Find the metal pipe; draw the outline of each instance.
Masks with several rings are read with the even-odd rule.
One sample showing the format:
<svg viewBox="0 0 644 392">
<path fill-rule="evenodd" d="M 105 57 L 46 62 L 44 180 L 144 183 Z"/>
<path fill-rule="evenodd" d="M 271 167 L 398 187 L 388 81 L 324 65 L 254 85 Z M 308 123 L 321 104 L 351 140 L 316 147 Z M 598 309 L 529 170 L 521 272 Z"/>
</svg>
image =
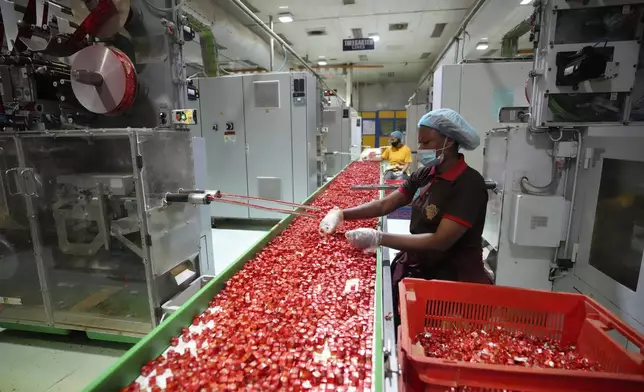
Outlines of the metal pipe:
<svg viewBox="0 0 644 392">
<path fill-rule="evenodd" d="M 576 163 L 575 171 L 573 181 L 573 185 L 571 197 L 571 201 L 566 232 L 565 242 L 564 249 L 564 257 L 567 257 L 570 246 L 570 239 L 572 228 L 572 224 L 577 188 L 579 170 L 581 163 L 581 154 L 583 137 L 581 131 L 576 129 L 575 131 L 578 137 L 578 141 Z"/>
<path fill-rule="evenodd" d="M 275 41 L 274 39 L 271 35 L 270 40 L 270 59 L 269 68 L 271 72 L 274 71 L 274 61 Z M 272 32 L 274 29 L 274 25 L 273 16 L 269 14 L 269 27 Z"/>
<path fill-rule="evenodd" d="M 458 29 L 446 46 L 442 50 L 439 55 L 429 68 L 427 73 L 421 79 L 413 93 L 418 92 L 425 81 L 432 75 L 435 68 L 437 66 L 448 51 L 454 42 L 458 40 L 463 31 L 464 31 L 471 20 L 482 6 L 483 6 L 486 0 L 478 0 L 470 10 L 470 11 L 463 21 Z"/>
<path fill-rule="evenodd" d="M 283 48 L 292 54 L 298 61 L 302 63 L 304 67 L 310 71 L 327 89 L 331 89 L 322 78 L 296 51 L 268 26 L 244 4 L 242 0 L 229 0 L 235 5 L 257 24 L 257 25 L 276 41 L 281 44 Z M 344 102 L 344 100 L 340 97 L 337 98 Z"/>
</svg>

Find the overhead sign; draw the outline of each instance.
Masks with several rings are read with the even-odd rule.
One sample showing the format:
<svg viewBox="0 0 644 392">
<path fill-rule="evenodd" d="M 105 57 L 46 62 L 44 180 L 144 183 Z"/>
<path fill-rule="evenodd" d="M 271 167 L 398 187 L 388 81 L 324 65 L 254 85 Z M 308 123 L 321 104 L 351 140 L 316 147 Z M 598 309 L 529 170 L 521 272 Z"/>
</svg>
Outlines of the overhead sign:
<svg viewBox="0 0 644 392">
<path fill-rule="evenodd" d="M 355 51 L 370 50 L 374 50 L 375 46 L 374 40 L 370 38 L 353 38 L 351 39 L 343 39 L 343 51 Z"/>
</svg>

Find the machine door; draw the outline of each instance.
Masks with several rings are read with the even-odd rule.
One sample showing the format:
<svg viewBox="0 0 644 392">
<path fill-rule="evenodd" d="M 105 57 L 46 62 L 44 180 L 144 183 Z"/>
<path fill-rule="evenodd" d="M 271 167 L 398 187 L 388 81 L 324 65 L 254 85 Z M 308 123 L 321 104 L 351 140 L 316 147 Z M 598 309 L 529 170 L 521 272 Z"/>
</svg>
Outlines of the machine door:
<svg viewBox="0 0 644 392">
<path fill-rule="evenodd" d="M 199 80 L 201 121 L 202 134 L 206 144 L 208 181 L 207 188 L 212 189 L 217 189 L 225 193 L 248 195 L 246 152 L 246 130 L 244 116 L 244 103 L 242 81 L 242 77 L 232 77 L 228 78 L 207 78 Z M 211 203 L 211 213 L 213 217 L 234 218 L 249 218 L 249 209 L 244 206 L 221 203 Z"/>
<path fill-rule="evenodd" d="M 575 275 L 643 325 L 644 322 L 644 270 L 642 266 L 644 249 L 644 157 L 642 153 L 644 146 L 644 138 L 595 138 L 591 137 L 586 139 L 584 149 L 587 153 L 586 161 L 587 169 L 582 168 L 580 172 L 576 213 L 580 214 L 577 263 L 574 271 Z"/>
<path fill-rule="evenodd" d="M 49 322 L 40 281 L 40 277 L 44 275 L 44 269 L 42 265 L 42 259 L 38 260 L 34 251 L 34 243 L 30 225 L 35 225 L 35 222 L 30 222 L 28 217 L 33 215 L 33 205 L 29 195 L 38 191 L 34 185 L 34 178 L 20 163 L 18 148 L 16 141 L 12 136 L 0 137 L 0 322 L 24 321 L 37 322 Z"/>
<path fill-rule="evenodd" d="M 243 77 L 246 134 L 249 195 L 264 198 L 282 200 L 290 202 L 294 202 L 293 186 L 292 125 L 291 102 L 291 76 L 288 72 L 283 74 L 249 75 Z M 283 219 L 283 214 L 257 209 L 251 209 L 249 213 L 251 218 L 264 219 Z M 301 122 L 300 128 L 306 124 Z"/>
</svg>

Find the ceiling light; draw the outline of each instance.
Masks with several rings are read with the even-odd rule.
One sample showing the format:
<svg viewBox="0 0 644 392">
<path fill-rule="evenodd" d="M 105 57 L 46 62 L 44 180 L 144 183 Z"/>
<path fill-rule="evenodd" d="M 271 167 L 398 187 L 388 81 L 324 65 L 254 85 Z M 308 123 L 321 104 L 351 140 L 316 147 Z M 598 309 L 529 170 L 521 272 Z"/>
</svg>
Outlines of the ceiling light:
<svg viewBox="0 0 644 392">
<path fill-rule="evenodd" d="M 378 42 L 380 40 L 380 36 L 377 34 L 369 34 L 369 38 L 371 38 L 374 42 Z"/>
<path fill-rule="evenodd" d="M 277 8 L 282 9 L 288 9 L 288 6 L 280 6 Z"/>
<path fill-rule="evenodd" d="M 479 42 L 476 47 L 476 50 L 481 50 L 479 51 L 486 50 L 487 50 L 489 46 L 487 42 Z"/>
<path fill-rule="evenodd" d="M 293 17 L 291 13 L 280 13 L 278 16 L 278 20 L 283 23 L 289 23 L 293 21 Z"/>
<path fill-rule="evenodd" d="M 521 0 L 520 5 L 526 5 L 532 3 L 532 0 Z"/>
<path fill-rule="evenodd" d="M 319 66 L 326 66 L 328 64 L 326 60 L 319 60 L 318 63 Z"/>
</svg>

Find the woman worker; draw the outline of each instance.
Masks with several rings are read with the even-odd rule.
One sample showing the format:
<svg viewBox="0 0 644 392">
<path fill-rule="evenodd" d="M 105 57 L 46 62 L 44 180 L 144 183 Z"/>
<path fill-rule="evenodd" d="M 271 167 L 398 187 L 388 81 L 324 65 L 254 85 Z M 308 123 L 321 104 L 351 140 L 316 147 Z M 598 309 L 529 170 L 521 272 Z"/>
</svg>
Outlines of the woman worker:
<svg viewBox="0 0 644 392">
<path fill-rule="evenodd" d="M 396 326 L 400 321 L 397 313 L 398 293 L 398 283 L 405 277 L 491 284 L 492 280 L 485 270 L 482 258 L 481 238 L 485 219 L 488 196 L 484 180 L 480 173 L 467 165 L 458 148 L 473 150 L 481 143 L 474 129 L 456 112 L 450 109 L 438 109 L 425 114 L 418 123 L 418 159 L 422 166 L 400 188 L 382 199 L 344 210 L 332 209 L 320 223 L 320 231 L 327 234 L 334 233 L 343 220 L 356 220 L 385 216 L 397 209 L 411 203 L 412 211 L 409 234 L 390 234 L 367 228 L 348 231 L 345 235 L 350 245 L 362 249 L 373 249 L 380 245 L 400 251 L 392 263 L 392 277 Z"/>
<path fill-rule="evenodd" d="M 386 147 L 381 156 L 381 159 L 389 162 L 389 164 L 385 171 L 384 176 L 384 180 L 406 180 L 410 177 L 408 172 L 412 159 L 412 154 L 410 148 L 403 143 L 403 134 L 399 131 L 393 131 L 389 139 L 390 146 Z"/>
</svg>

